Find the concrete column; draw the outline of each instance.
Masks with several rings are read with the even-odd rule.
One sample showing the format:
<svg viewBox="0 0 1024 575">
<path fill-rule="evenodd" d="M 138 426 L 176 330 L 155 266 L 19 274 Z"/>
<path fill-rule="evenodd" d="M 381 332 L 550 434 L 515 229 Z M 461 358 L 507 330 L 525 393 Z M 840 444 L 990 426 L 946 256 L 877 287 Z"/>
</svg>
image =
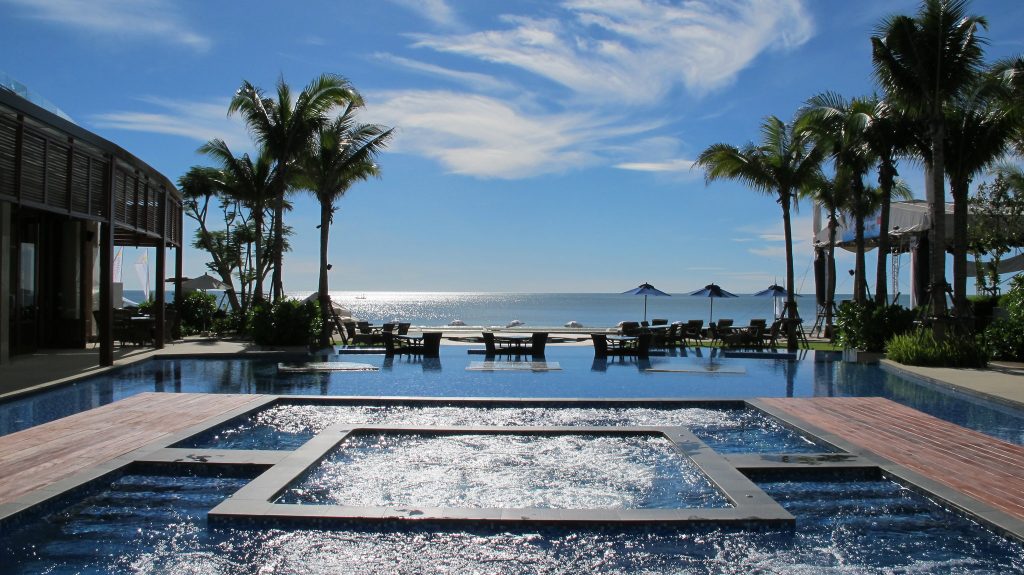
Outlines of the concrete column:
<svg viewBox="0 0 1024 575">
<path fill-rule="evenodd" d="M 10 271 L 11 261 L 10 263 L 12 240 L 11 203 L 0 201 L 0 364 L 10 363 L 10 328 L 11 312 L 10 303 L 14 290 Z"/>
</svg>

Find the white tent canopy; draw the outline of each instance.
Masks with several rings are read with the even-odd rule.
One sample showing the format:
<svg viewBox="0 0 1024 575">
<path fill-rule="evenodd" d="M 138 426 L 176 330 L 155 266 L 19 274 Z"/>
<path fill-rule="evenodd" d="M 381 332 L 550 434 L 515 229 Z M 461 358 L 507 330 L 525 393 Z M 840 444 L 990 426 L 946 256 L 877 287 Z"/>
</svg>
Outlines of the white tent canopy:
<svg viewBox="0 0 1024 575">
<path fill-rule="evenodd" d="M 889 234 L 894 247 L 900 247 L 902 252 L 910 248 L 910 239 L 925 234 L 931 226 L 931 216 L 927 202 L 923 200 L 892 202 L 890 211 Z M 851 215 L 841 213 L 835 237 L 836 246 L 851 251 L 855 251 L 855 221 Z M 869 250 L 875 248 L 880 234 L 880 213 L 876 213 L 865 219 L 864 225 L 865 247 Z M 947 243 L 952 244 L 953 216 L 953 203 L 946 203 L 946 216 Z M 829 228 L 825 226 L 816 233 L 814 242 L 816 246 L 827 246 L 829 241 Z"/>
</svg>

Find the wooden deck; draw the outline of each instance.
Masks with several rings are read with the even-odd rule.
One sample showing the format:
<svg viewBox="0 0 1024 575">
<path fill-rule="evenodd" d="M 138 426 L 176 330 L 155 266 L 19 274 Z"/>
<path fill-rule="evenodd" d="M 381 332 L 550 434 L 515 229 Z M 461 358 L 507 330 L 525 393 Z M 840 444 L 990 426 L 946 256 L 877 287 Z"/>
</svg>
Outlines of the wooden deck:
<svg viewBox="0 0 1024 575">
<path fill-rule="evenodd" d="M 931 416 L 882 398 L 821 398 L 799 399 L 769 398 L 760 402 L 837 436 L 849 442 L 1019 519 L 1024 520 L 1024 447 L 1004 442 Z"/>
<path fill-rule="evenodd" d="M 258 395 L 197 394 L 193 393 L 150 393 L 136 395 L 104 406 L 0 437 L 0 504 L 10 502 L 23 495 L 52 484 L 85 469 L 105 462 L 208 419 L 260 399 Z"/>
</svg>

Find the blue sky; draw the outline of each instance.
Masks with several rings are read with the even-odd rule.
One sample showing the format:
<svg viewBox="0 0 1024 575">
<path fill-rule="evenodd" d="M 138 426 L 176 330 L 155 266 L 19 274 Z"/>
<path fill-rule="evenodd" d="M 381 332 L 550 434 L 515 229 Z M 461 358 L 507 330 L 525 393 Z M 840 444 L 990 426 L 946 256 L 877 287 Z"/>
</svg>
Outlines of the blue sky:
<svg viewBox="0 0 1024 575">
<path fill-rule="evenodd" d="M 79 124 L 123 146 L 175 181 L 191 165 L 209 163 L 194 150 L 210 137 L 222 137 L 238 152 L 252 149 L 242 123 L 226 116 L 228 100 L 244 79 L 270 90 L 280 75 L 296 89 L 325 71 L 345 75 L 368 101 L 361 119 L 399 128 L 391 149 L 380 158 L 383 178 L 354 186 L 342 201 L 332 229 L 330 286 L 337 290 L 616 292 L 647 281 L 670 293 L 696 290 L 712 280 L 737 293 L 759 290 L 785 274 L 780 210 L 773 200 L 730 182 L 706 183 L 690 162 L 707 146 L 720 141 L 739 145 L 757 137 L 760 120 L 771 113 L 788 120 L 808 97 L 829 89 L 851 97 L 873 92 L 869 36 L 884 15 L 916 12 L 917 1 L 748 0 L 690 1 L 590 0 L 486 2 L 471 0 L 381 0 L 374 2 L 215 2 L 156 0 L 0 0 L 0 69 L 55 103 Z M 316 288 L 318 211 L 310 197 L 298 196 L 286 222 L 295 228 L 294 251 L 285 257 L 287 291 Z M 1024 3 L 1014 0 L 975 0 L 971 11 L 989 18 L 988 59 L 1024 53 Z M 797 290 L 812 292 L 810 204 L 803 204 L 795 222 Z M 205 254 L 190 248 L 185 253 L 186 276 L 204 273 Z M 919 198 L 924 194 L 919 168 L 900 169 Z M 839 292 L 849 291 L 850 280 L 840 277 Z M 846 255 L 839 265 L 853 267 Z"/>
</svg>

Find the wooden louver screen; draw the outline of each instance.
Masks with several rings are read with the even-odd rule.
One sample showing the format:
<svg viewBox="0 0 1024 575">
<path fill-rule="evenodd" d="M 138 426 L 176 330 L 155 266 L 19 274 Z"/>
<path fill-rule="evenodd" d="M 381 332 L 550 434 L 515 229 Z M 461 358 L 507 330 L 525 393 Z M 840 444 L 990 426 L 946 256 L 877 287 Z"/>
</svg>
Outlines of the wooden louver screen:
<svg viewBox="0 0 1024 575">
<path fill-rule="evenodd" d="M 0 115 L 0 196 L 16 197 L 16 161 L 17 125 L 5 115 Z"/>
<path fill-rule="evenodd" d="M 46 140 L 35 134 L 25 130 L 22 139 L 21 192 L 21 199 L 44 204 L 45 198 L 45 184 Z"/>
</svg>

